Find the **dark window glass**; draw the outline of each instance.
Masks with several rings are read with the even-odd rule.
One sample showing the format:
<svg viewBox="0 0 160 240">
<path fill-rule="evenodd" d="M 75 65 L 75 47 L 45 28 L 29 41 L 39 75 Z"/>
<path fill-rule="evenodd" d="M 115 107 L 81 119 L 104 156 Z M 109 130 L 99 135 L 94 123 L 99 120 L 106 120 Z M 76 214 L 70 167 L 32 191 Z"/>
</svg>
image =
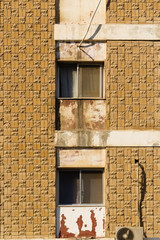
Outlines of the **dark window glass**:
<svg viewBox="0 0 160 240">
<path fill-rule="evenodd" d="M 102 172 L 82 172 L 81 181 L 82 181 L 81 185 L 82 185 L 81 195 L 82 195 L 81 199 L 82 203 L 101 203 L 103 202 L 102 195 L 102 187 L 103 189 L 102 182 Z"/>
<path fill-rule="evenodd" d="M 61 173 L 60 171 L 59 178 L 60 189 L 59 194 L 59 203 L 62 204 L 71 204 L 80 203 L 80 192 L 79 175 L 79 171 L 62 171 Z"/>
<path fill-rule="evenodd" d="M 59 187 L 60 185 L 59 192 L 59 203 L 62 204 L 94 204 L 103 203 L 103 183 L 102 179 L 103 175 L 101 171 L 72 171 L 68 170 L 70 171 L 60 171 L 59 176 Z M 81 178 L 81 183 L 80 181 Z"/>
<path fill-rule="evenodd" d="M 65 65 L 60 67 L 59 79 L 60 81 L 60 97 L 77 97 L 77 69 L 76 65 L 67 65 L 67 64 Z"/>
</svg>

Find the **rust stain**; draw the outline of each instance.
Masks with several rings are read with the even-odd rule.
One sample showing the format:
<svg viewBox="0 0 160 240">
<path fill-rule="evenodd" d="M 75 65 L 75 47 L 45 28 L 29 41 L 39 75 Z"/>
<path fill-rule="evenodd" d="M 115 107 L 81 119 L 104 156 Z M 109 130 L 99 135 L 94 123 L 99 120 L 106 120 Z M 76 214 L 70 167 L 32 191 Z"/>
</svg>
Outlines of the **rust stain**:
<svg viewBox="0 0 160 240">
<path fill-rule="evenodd" d="M 100 50 L 101 49 L 101 45 L 99 44 L 96 45 L 96 50 Z"/>
<path fill-rule="evenodd" d="M 75 115 L 77 110 L 76 108 L 72 108 L 72 112 L 74 116 Z"/>
<path fill-rule="evenodd" d="M 75 237 L 75 234 L 68 232 L 69 227 L 68 229 L 65 225 L 66 216 L 65 218 L 64 214 L 62 214 L 61 218 L 62 216 L 61 224 L 60 237 L 62 238 L 66 238 Z"/>
<path fill-rule="evenodd" d="M 81 214 L 79 218 L 78 218 L 76 223 L 77 223 L 79 231 L 79 235 L 76 237 L 96 237 L 96 231 L 97 221 L 95 217 L 95 214 L 93 210 L 90 211 L 91 213 L 92 229 L 91 231 L 88 230 L 82 231 L 83 223 L 82 216 Z"/>
<path fill-rule="evenodd" d="M 71 106 L 74 105 L 74 101 L 68 100 L 64 99 L 66 100 L 60 100 L 61 104 L 65 107 L 67 107 L 71 105 Z"/>
<path fill-rule="evenodd" d="M 72 51 L 69 50 L 68 52 L 71 57 L 72 55 Z"/>
<path fill-rule="evenodd" d="M 93 12 L 92 10 L 90 13 L 90 18 L 92 16 Z"/>
<path fill-rule="evenodd" d="M 105 218 L 103 218 L 103 228 L 105 231 Z"/>
</svg>

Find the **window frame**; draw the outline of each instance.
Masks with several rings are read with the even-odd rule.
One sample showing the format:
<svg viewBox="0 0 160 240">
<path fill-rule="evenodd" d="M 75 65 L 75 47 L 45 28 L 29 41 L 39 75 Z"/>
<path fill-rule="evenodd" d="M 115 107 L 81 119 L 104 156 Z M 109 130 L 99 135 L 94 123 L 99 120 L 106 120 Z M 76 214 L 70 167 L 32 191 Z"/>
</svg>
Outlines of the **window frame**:
<svg viewBox="0 0 160 240">
<path fill-rule="evenodd" d="M 58 61 L 57 66 L 57 93 L 56 95 L 58 99 L 104 99 L 105 90 L 104 77 L 104 62 L 82 62 L 62 61 Z M 79 67 L 82 66 L 95 66 L 99 66 L 100 70 L 99 83 L 100 90 L 99 91 L 99 96 L 97 97 L 82 97 L 78 95 L 80 95 L 79 88 Z M 77 96 L 75 97 L 61 97 L 60 94 L 60 66 L 67 65 L 73 65 L 71 64 L 76 65 L 77 71 Z"/>
<path fill-rule="evenodd" d="M 56 204 L 58 207 L 63 206 L 68 206 L 66 207 L 73 206 L 82 206 L 80 207 L 89 206 L 104 206 L 105 202 L 105 194 L 104 189 L 105 185 L 104 180 L 104 174 L 105 172 L 103 168 L 87 169 L 89 168 L 58 168 L 57 171 L 57 189 L 56 200 L 57 198 Z M 78 171 L 79 173 L 80 179 L 80 203 L 75 203 L 71 204 L 71 203 L 68 204 L 64 203 L 60 203 L 60 198 L 59 200 L 60 192 L 60 172 L 68 172 L 66 171 L 70 171 L 74 172 Z M 102 203 L 81 203 L 81 198 L 82 194 L 81 192 L 82 188 L 81 177 L 82 172 L 90 172 L 92 173 L 97 172 L 101 172 L 102 180 Z"/>
</svg>

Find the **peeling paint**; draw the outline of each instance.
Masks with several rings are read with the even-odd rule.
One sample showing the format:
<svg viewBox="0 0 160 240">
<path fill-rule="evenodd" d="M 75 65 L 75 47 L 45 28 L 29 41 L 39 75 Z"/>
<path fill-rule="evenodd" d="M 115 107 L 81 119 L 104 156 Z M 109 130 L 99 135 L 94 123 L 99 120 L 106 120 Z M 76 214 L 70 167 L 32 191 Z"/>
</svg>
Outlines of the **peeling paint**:
<svg viewBox="0 0 160 240">
<path fill-rule="evenodd" d="M 91 212 L 91 216 L 90 216 L 92 223 L 92 230 L 90 231 L 88 230 L 82 231 L 83 223 L 82 216 L 81 214 L 79 218 L 78 218 L 76 223 L 77 223 L 79 231 L 79 233 L 78 237 L 96 237 L 96 231 L 97 221 L 95 217 L 95 214 L 93 210 L 89 211 Z"/>
<path fill-rule="evenodd" d="M 62 214 L 61 227 L 60 233 L 60 237 L 62 238 L 65 237 L 63 238 L 67 237 L 65 238 L 75 237 L 75 234 L 68 232 L 69 227 L 68 229 L 65 225 L 66 216 L 65 218 L 64 214 Z"/>
<path fill-rule="evenodd" d="M 57 219 L 59 219 L 57 222 L 57 236 L 60 236 L 61 238 L 74 237 L 78 238 L 85 237 L 105 237 L 105 207 L 101 207 L 101 211 L 99 211 L 100 207 L 75 207 L 73 208 L 65 206 L 63 207 L 58 207 L 57 210 Z M 75 211 L 72 210 L 74 209 Z"/>
</svg>

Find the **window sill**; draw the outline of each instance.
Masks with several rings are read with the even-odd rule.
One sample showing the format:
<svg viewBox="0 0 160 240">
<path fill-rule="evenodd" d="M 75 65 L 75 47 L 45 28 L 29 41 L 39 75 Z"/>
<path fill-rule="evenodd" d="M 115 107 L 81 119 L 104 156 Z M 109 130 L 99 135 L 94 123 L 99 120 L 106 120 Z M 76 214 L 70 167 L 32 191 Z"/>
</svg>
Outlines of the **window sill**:
<svg viewBox="0 0 160 240">
<path fill-rule="evenodd" d="M 67 204 L 69 205 L 65 204 L 64 205 L 62 204 L 56 206 L 58 207 L 105 207 L 105 204 L 101 203 L 103 204 Z"/>
<path fill-rule="evenodd" d="M 88 97 L 82 98 L 84 97 L 78 98 L 65 98 L 59 97 L 56 99 L 61 100 L 106 100 L 106 98 L 99 97 L 101 98 L 98 97 L 96 98 L 86 98 Z"/>
</svg>

